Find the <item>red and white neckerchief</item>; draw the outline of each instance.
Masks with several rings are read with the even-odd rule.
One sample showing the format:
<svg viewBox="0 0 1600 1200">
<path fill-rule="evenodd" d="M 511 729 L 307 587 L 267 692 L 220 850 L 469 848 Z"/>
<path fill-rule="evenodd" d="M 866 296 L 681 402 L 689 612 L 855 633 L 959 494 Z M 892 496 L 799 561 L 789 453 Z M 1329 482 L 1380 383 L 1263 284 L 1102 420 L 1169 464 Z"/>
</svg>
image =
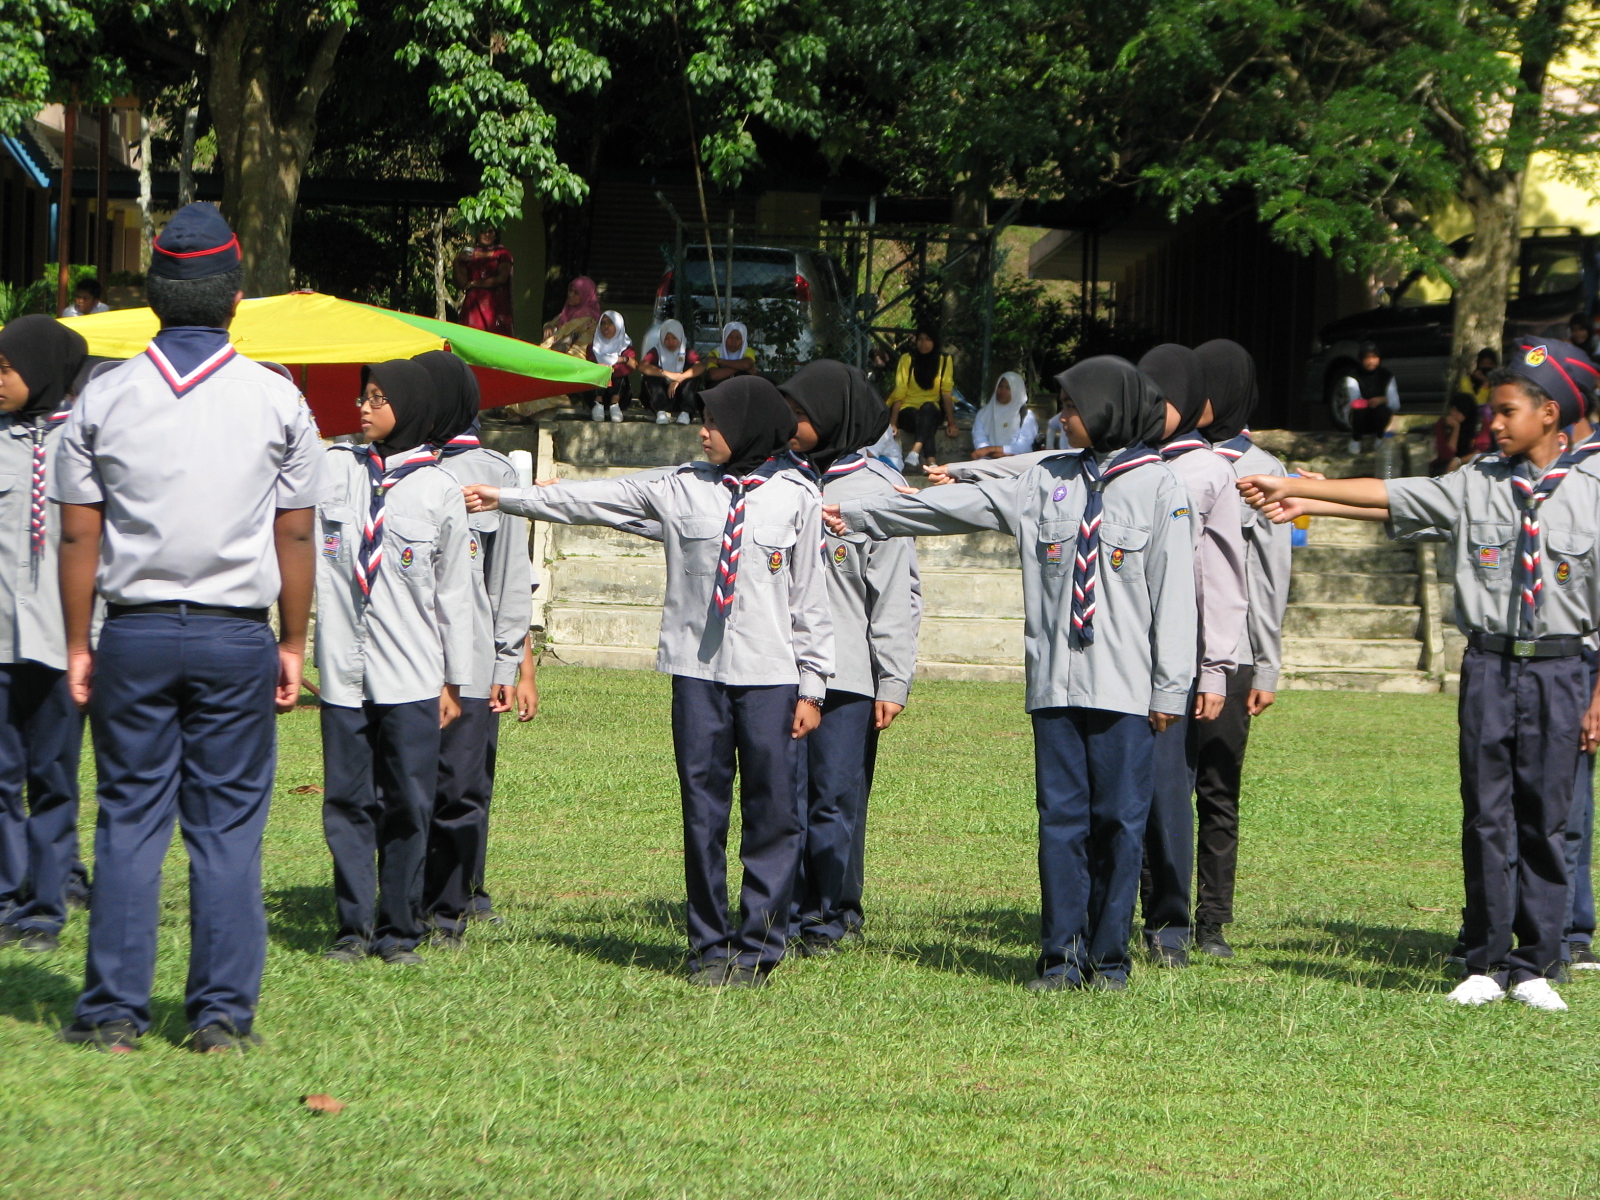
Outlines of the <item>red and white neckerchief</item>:
<svg viewBox="0 0 1600 1200">
<path fill-rule="evenodd" d="M 1161 445 L 1158 449 L 1160 456 L 1163 460 L 1170 460 L 1195 450 L 1210 449 L 1210 443 L 1196 433 L 1191 433 L 1174 439 Z"/>
<path fill-rule="evenodd" d="M 475 418 L 470 426 L 466 430 L 449 440 L 440 450 L 439 455 L 441 459 L 452 457 L 481 446 L 479 421 Z"/>
<path fill-rule="evenodd" d="M 1075 549 L 1071 619 L 1074 634 L 1078 645 L 1082 648 L 1093 643 L 1100 542 L 1100 530 L 1104 488 L 1114 479 L 1137 468 L 1162 461 L 1162 455 L 1140 443 L 1123 450 L 1101 470 L 1092 451 L 1086 451 L 1078 456 L 1078 465 L 1088 488 Z"/>
<path fill-rule="evenodd" d="M 59 426 L 69 416 L 70 408 L 62 407 L 42 420 L 34 423 L 30 429 L 32 445 L 32 470 L 30 500 L 30 540 L 33 558 L 43 555 L 46 544 L 47 525 L 46 512 L 46 465 L 47 455 L 45 441 L 50 430 Z"/>
<path fill-rule="evenodd" d="M 1215 453 L 1231 461 L 1237 461 L 1254 446 L 1250 430 L 1246 428 L 1234 437 L 1212 447 Z"/>
<path fill-rule="evenodd" d="M 825 478 L 832 478 L 852 473 L 866 467 L 870 461 L 862 452 L 858 451 L 842 457 L 834 462 L 825 473 Z"/>
<path fill-rule="evenodd" d="M 237 353 L 231 342 L 224 345 L 186 374 L 179 372 L 153 341 L 145 352 L 174 393 L 180 397 L 209 378 Z"/>
<path fill-rule="evenodd" d="M 357 583 L 365 597 L 370 597 L 371 584 L 381 563 L 386 500 L 388 491 L 404 478 L 417 470 L 437 463 L 438 457 L 433 445 L 425 444 L 415 450 L 396 466 L 385 469 L 383 458 L 373 446 L 342 446 L 363 459 L 371 481 L 369 508 L 363 523 L 360 547 L 354 558 L 354 572 Z"/>
<path fill-rule="evenodd" d="M 731 493 L 717 568 L 713 599 L 716 612 L 725 619 L 734 598 L 743 532 L 746 501 L 749 493 L 766 482 L 779 471 L 792 466 L 789 455 L 773 456 L 745 476 L 725 474 L 720 481 Z"/>
</svg>

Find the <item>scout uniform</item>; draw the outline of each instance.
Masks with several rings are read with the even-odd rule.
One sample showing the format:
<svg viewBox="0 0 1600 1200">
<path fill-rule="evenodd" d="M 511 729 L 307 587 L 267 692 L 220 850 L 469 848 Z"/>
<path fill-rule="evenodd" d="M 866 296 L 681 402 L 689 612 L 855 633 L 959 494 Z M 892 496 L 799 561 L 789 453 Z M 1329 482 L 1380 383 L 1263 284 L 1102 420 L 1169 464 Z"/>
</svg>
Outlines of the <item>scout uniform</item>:
<svg viewBox="0 0 1600 1200">
<path fill-rule="evenodd" d="M 98 779 L 94 901 L 90 919 L 85 986 L 68 1040 L 87 1040 L 102 1025 L 124 1021 L 147 1031 L 157 942 L 161 866 L 176 816 L 190 860 L 190 957 L 185 1013 L 193 1030 L 217 1025 L 242 1036 L 251 1033 L 266 951 L 266 924 L 260 884 L 261 848 L 275 768 L 275 694 L 280 662 L 267 614 L 281 587 L 273 530 L 277 511 L 310 508 L 325 494 L 324 458 L 310 412 L 290 382 L 234 352 L 225 329 L 182 327 L 161 330 L 146 352 L 95 378 L 75 402 L 60 437 L 48 497 L 62 504 L 105 506 L 96 589 L 108 608 L 95 655 L 90 708 Z M 237 270 L 238 244 L 212 205 L 193 203 L 176 214 L 155 243 L 151 271 L 162 278 L 194 280 Z"/>
<path fill-rule="evenodd" d="M 29 385 L 30 396 L 22 410 L 0 417 L 0 528 L 9 532 L 0 543 L 0 802 L 0 946 L 16 940 L 29 950 L 53 950 L 64 921 L 77 858 L 78 772 L 82 719 L 67 690 L 65 640 L 58 582 L 59 512 L 44 499 L 51 462 L 71 400 L 67 393 L 87 356 L 84 338 L 50 317 L 40 315 L 17 318 L 0 331 L 0 353 Z"/>
<path fill-rule="evenodd" d="M 489 708 L 493 686 L 514 684 L 531 623 L 533 587 L 526 520 L 506 513 L 473 513 L 468 519 L 468 558 L 471 567 L 475 656 L 471 681 L 461 687 L 461 715 L 441 732 L 441 751 L 424 876 L 424 910 L 433 924 L 448 937 L 460 937 L 468 919 L 494 915 L 484 883 L 485 860 L 500 715 Z M 516 470 L 505 456 L 480 444 L 477 425 L 478 387 L 470 368 L 455 356 L 438 350 L 416 360 L 433 374 L 436 385 L 458 404 L 458 417 L 441 452 L 441 466 L 459 485 L 482 484 L 503 488 L 517 486 Z"/>
<path fill-rule="evenodd" d="M 709 389 L 702 397 L 735 454 L 725 467 L 697 461 L 667 472 L 500 492 L 501 510 L 537 520 L 638 529 L 641 522 L 658 521 L 664 534 L 666 586 L 656 669 L 673 676 L 672 724 L 683 810 L 691 967 L 696 983 L 721 984 L 735 968 L 762 976 L 783 957 L 803 827 L 795 788 L 801 748 L 790 732 L 798 696 L 822 703 L 834 665 L 833 637 L 821 554 L 820 503 L 816 487 L 790 465 L 785 449 L 796 428 L 781 394 L 765 379 L 744 376 Z M 739 928 L 730 927 L 726 891 L 726 842 L 736 767 L 741 779 L 743 885 Z"/>
<path fill-rule="evenodd" d="M 875 702 L 907 705 L 914 670 L 922 602 L 914 539 L 901 537 L 876 542 L 859 533 L 840 538 L 828 533 L 823 549 L 835 644 L 836 672 L 828 687 L 821 725 L 807 738 L 805 760 L 806 834 L 791 931 L 809 952 L 824 951 L 861 926 L 866 815 L 876 756 Z M 803 368 L 780 389 L 805 412 L 821 438 L 809 461 L 819 471 L 825 503 L 891 496 L 906 482 L 899 472 L 863 453 L 888 429 L 888 411 L 862 371 L 831 360 L 817 360 Z"/>
<path fill-rule="evenodd" d="M 1108 356 L 1087 360 L 1057 378 L 1077 404 L 1096 449 L 1046 458 L 1019 476 L 929 489 L 918 494 L 855 499 L 839 506 L 846 527 L 879 538 L 1000 530 L 1016 538 L 1022 567 L 1028 707 L 1034 724 L 1042 909 L 1038 987 L 1123 987 L 1130 967 L 1128 942 L 1139 873 L 1140 851 L 1152 790 L 1152 712 L 1178 715 L 1186 711 L 1195 672 L 1194 520 L 1187 490 L 1142 440 L 1159 434 L 1163 415 L 1159 395 L 1130 363 Z"/>
<path fill-rule="evenodd" d="M 446 685 L 470 687 L 478 664 L 469 523 L 459 483 L 439 466 L 431 443 L 395 448 L 432 432 L 439 421 L 436 395 L 428 371 L 409 360 L 397 360 L 364 370 L 398 411 L 392 440 L 373 446 L 333 446 L 326 451 L 334 482 L 327 500 L 319 505 L 316 658 L 322 695 L 321 724 L 325 769 L 324 832 L 333 861 L 339 930 L 330 958 L 352 960 L 366 953 L 405 963 L 424 934 L 423 873 L 440 759 L 440 693 Z"/>
</svg>

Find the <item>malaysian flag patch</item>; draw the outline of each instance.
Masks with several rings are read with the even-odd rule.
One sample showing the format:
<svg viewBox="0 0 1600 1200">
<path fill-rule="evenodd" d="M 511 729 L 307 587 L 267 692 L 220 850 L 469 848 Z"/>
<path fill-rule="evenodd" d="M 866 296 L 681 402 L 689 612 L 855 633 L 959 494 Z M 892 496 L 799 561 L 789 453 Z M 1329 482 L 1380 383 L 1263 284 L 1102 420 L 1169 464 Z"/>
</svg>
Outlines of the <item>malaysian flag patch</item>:
<svg viewBox="0 0 1600 1200">
<path fill-rule="evenodd" d="M 1501 553 L 1500 546 L 1478 546 L 1477 553 L 1477 560 L 1479 567 L 1486 569 L 1498 569 L 1500 565 Z"/>
</svg>

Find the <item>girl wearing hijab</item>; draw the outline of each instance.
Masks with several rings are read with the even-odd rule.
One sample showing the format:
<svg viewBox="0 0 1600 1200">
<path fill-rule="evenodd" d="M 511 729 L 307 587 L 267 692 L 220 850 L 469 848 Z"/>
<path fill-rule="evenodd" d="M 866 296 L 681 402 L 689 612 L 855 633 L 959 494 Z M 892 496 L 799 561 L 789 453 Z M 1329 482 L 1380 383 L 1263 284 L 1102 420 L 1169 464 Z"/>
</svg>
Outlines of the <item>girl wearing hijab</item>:
<svg viewBox="0 0 1600 1200">
<path fill-rule="evenodd" d="M 454 266 L 455 283 L 462 289 L 461 322 L 467 326 L 508 336 L 514 336 L 512 288 L 513 256 L 500 242 L 500 231 L 490 226 L 479 231 L 474 245 L 457 256 Z"/>
<path fill-rule="evenodd" d="M 422 908 L 433 931 L 433 944 L 452 949 L 461 946 L 468 921 L 496 919 L 484 881 L 487 840 L 500 714 L 516 710 L 519 720 L 530 720 L 538 703 L 533 662 L 528 646 L 533 581 L 527 552 L 527 522 L 507 514 L 481 513 L 468 518 L 468 557 L 470 566 L 474 654 L 472 679 L 460 687 L 460 715 L 442 730 L 436 785 L 427 840 Z M 505 455 L 481 445 L 478 435 L 479 384 L 470 366 L 447 351 L 431 351 L 412 360 L 429 372 L 440 406 L 441 421 L 431 440 L 440 447 L 440 466 L 457 485 L 515 486 L 517 473 Z"/>
<path fill-rule="evenodd" d="M 44 501 L 54 451 L 71 399 L 69 392 L 88 355 L 85 338 L 52 317 L 34 314 L 14 319 L 0 333 L 0 470 L 27 486 L 13 486 L 0 497 L 0 526 L 11 534 L 0 549 L 0 569 L 7 575 L 0 610 L 6 633 L 0 644 L 0 683 L 5 699 L 0 708 L 0 945 L 17 943 L 25 950 L 45 952 L 57 949 L 78 864 L 78 764 L 83 723 L 66 686 L 66 645 L 58 587 L 59 507 Z"/>
<path fill-rule="evenodd" d="M 466 488 L 470 511 L 505 511 L 537 520 L 638 530 L 642 523 L 659 524 L 665 551 L 666 590 L 656 668 L 672 676 L 672 725 L 684 820 L 691 983 L 711 987 L 760 987 L 785 953 L 793 887 L 803 832 L 796 800 L 802 738 L 817 728 L 834 664 L 834 643 L 823 564 L 819 495 L 787 449 L 797 425 L 782 394 L 765 378 L 743 376 L 704 392 L 705 420 L 699 436 L 707 460 L 618 478 L 518 489 Z M 725 848 L 736 769 L 741 780 L 743 886 L 738 927 L 729 924 Z"/>
<path fill-rule="evenodd" d="M 1038 437 L 1037 418 L 1028 407 L 1028 396 L 1025 382 L 1018 372 L 1005 372 L 999 378 L 989 401 L 977 414 L 972 427 L 974 459 L 995 458 L 1032 452 Z"/>
<path fill-rule="evenodd" d="M 1222 712 L 1213 720 L 1198 724 L 1195 797 L 1198 821 L 1194 942 L 1201 953 L 1220 958 L 1234 957 L 1222 928 L 1232 921 L 1238 849 L 1238 813 L 1241 773 L 1252 719 L 1274 703 L 1282 662 L 1282 627 L 1290 590 L 1291 526 L 1275 524 L 1264 513 L 1242 505 L 1241 516 L 1248 604 L 1244 634 L 1234 654 L 1239 666 L 1228 679 Z M 1253 443 L 1248 425 L 1258 400 L 1255 366 L 1250 354 L 1237 343 L 1220 338 L 1197 347 L 1213 418 L 1200 431 L 1218 455 L 1231 464 L 1234 476 L 1287 476 L 1285 464 Z"/>
<path fill-rule="evenodd" d="M 588 357 L 589 348 L 602 315 L 597 287 L 588 276 L 580 276 L 570 281 L 564 306 L 556 316 L 544 324 L 541 346 L 579 357 Z"/>
<path fill-rule="evenodd" d="M 352 964 L 372 954 L 393 965 L 416 964 L 423 927 L 423 871 L 440 761 L 441 731 L 461 714 L 461 689 L 472 689 L 481 655 L 475 642 L 473 541 L 459 483 L 437 465 L 439 449 L 461 425 L 466 398 L 443 393 L 426 367 L 414 360 L 394 360 L 363 368 L 359 412 L 366 446 L 334 445 L 328 452 L 333 480 L 328 499 L 317 506 L 318 544 L 316 661 L 322 690 L 321 727 L 325 771 L 323 824 L 333 863 L 339 933 L 326 958 Z"/>
<path fill-rule="evenodd" d="M 1348 450 L 1353 454 L 1361 453 L 1361 438 L 1379 434 L 1392 438 L 1397 426 L 1396 418 L 1400 408 L 1400 399 L 1394 375 L 1382 364 L 1377 345 L 1370 341 L 1361 344 L 1359 363 L 1341 382 L 1340 397 L 1344 402 L 1345 420 L 1353 436 Z"/>
<path fill-rule="evenodd" d="M 1146 870 L 1141 890 L 1145 947 L 1161 966 L 1185 967 L 1191 938 L 1191 888 L 1195 857 L 1193 799 L 1200 727 L 1220 715 L 1245 631 L 1247 604 L 1242 508 L 1230 462 L 1215 453 L 1197 430 L 1215 419 L 1202 362 L 1195 351 L 1177 344 L 1163 344 L 1146 353 L 1138 366 L 1164 396 L 1164 436 L 1158 451 L 1185 486 L 1193 503 L 1195 593 L 1199 599 L 1199 659 L 1195 699 L 1174 727 L 1156 739 L 1155 787 L 1146 842 Z"/>
<path fill-rule="evenodd" d="M 670 319 L 662 323 L 657 338 L 657 345 L 646 352 L 640 370 L 643 381 L 643 398 L 646 406 L 655 411 L 657 424 L 668 424 L 675 409 L 678 424 L 687 424 L 699 407 L 700 376 L 707 370 L 695 351 L 687 346 L 684 328 L 678 320 Z"/>
<path fill-rule="evenodd" d="M 1063 390 L 1064 423 L 1076 452 L 1042 458 L 1021 473 L 975 483 L 928 488 L 915 495 L 875 495 L 824 508 L 835 536 L 862 533 L 873 539 L 997 530 L 1015 537 L 1022 567 L 1028 707 L 1034 726 L 1042 911 L 1039 977 L 1028 985 L 1039 992 L 1086 987 L 1115 991 L 1125 988 L 1131 961 L 1128 944 L 1153 783 L 1154 744 L 1159 734 L 1187 711 L 1194 677 L 1197 630 L 1191 502 L 1186 489 L 1154 448 L 1164 431 L 1162 398 L 1147 378 L 1120 357 L 1089 358 L 1056 378 Z"/>
<path fill-rule="evenodd" d="M 894 389 L 888 398 L 892 426 L 900 430 L 911 429 L 914 443 L 905 458 L 906 469 L 915 471 L 925 463 L 934 465 L 935 444 L 934 438 L 942 408 L 946 436 L 953 440 L 959 436 L 953 409 L 953 364 L 950 356 L 942 352 L 937 335 L 929 329 L 921 327 L 916 334 L 910 350 L 901 355 L 896 370 Z"/>
<path fill-rule="evenodd" d="M 627 333 L 623 316 L 615 310 L 608 310 L 601 315 L 594 340 L 590 347 L 590 356 L 597 364 L 611 367 L 612 375 L 608 388 L 599 393 L 591 411 L 592 421 L 601 422 L 608 417 L 614 424 L 623 422 L 623 412 L 630 400 L 631 377 L 638 365 L 638 356 Z"/>
<path fill-rule="evenodd" d="M 922 602 L 914 539 L 904 536 L 876 542 L 856 533 L 843 538 L 829 535 L 822 549 L 835 642 L 836 673 L 828 688 L 820 726 L 807 740 L 807 821 L 791 934 L 806 955 L 823 955 L 860 938 L 866 815 L 879 735 L 907 705 L 914 670 Z M 888 428 L 888 412 L 881 398 L 861 370 L 830 359 L 804 365 L 782 388 L 798 426 L 790 446 L 804 457 L 821 482 L 824 501 L 835 504 L 863 497 L 895 495 L 905 478 L 868 453 Z"/>
<path fill-rule="evenodd" d="M 720 383 L 739 375 L 751 375 L 756 372 L 757 364 L 755 350 L 749 343 L 748 329 L 743 322 L 731 321 L 722 328 L 719 349 L 707 358 L 706 379 L 711 384 Z"/>
</svg>

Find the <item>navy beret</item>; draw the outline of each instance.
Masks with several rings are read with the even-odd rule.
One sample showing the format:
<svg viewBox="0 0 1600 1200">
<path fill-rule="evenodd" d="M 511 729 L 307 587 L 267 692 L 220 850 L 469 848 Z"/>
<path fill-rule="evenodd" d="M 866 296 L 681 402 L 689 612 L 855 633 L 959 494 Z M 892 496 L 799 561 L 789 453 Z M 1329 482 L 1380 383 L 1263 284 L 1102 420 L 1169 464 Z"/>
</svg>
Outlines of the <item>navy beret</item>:
<svg viewBox="0 0 1600 1200">
<path fill-rule="evenodd" d="M 1563 425 L 1573 424 L 1583 416 L 1600 380 L 1600 372 L 1585 352 L 1569 342 L 1554 339 L 1523 337 L 1513 344 L 1506 363 L 1506 369 L 1538 385 L 1558 404 Z"/>
<path fill-rule="evenodd" d="M 240 266 L 240 253 L 237 238 L 216 207 L 210 203 L 196 202 L 185 206 L 174 215 L 163 230 L 153 241 L 149 273 L 159 277 L 178 280 L 194 280 L 220 275 Z"/>
</svg>

